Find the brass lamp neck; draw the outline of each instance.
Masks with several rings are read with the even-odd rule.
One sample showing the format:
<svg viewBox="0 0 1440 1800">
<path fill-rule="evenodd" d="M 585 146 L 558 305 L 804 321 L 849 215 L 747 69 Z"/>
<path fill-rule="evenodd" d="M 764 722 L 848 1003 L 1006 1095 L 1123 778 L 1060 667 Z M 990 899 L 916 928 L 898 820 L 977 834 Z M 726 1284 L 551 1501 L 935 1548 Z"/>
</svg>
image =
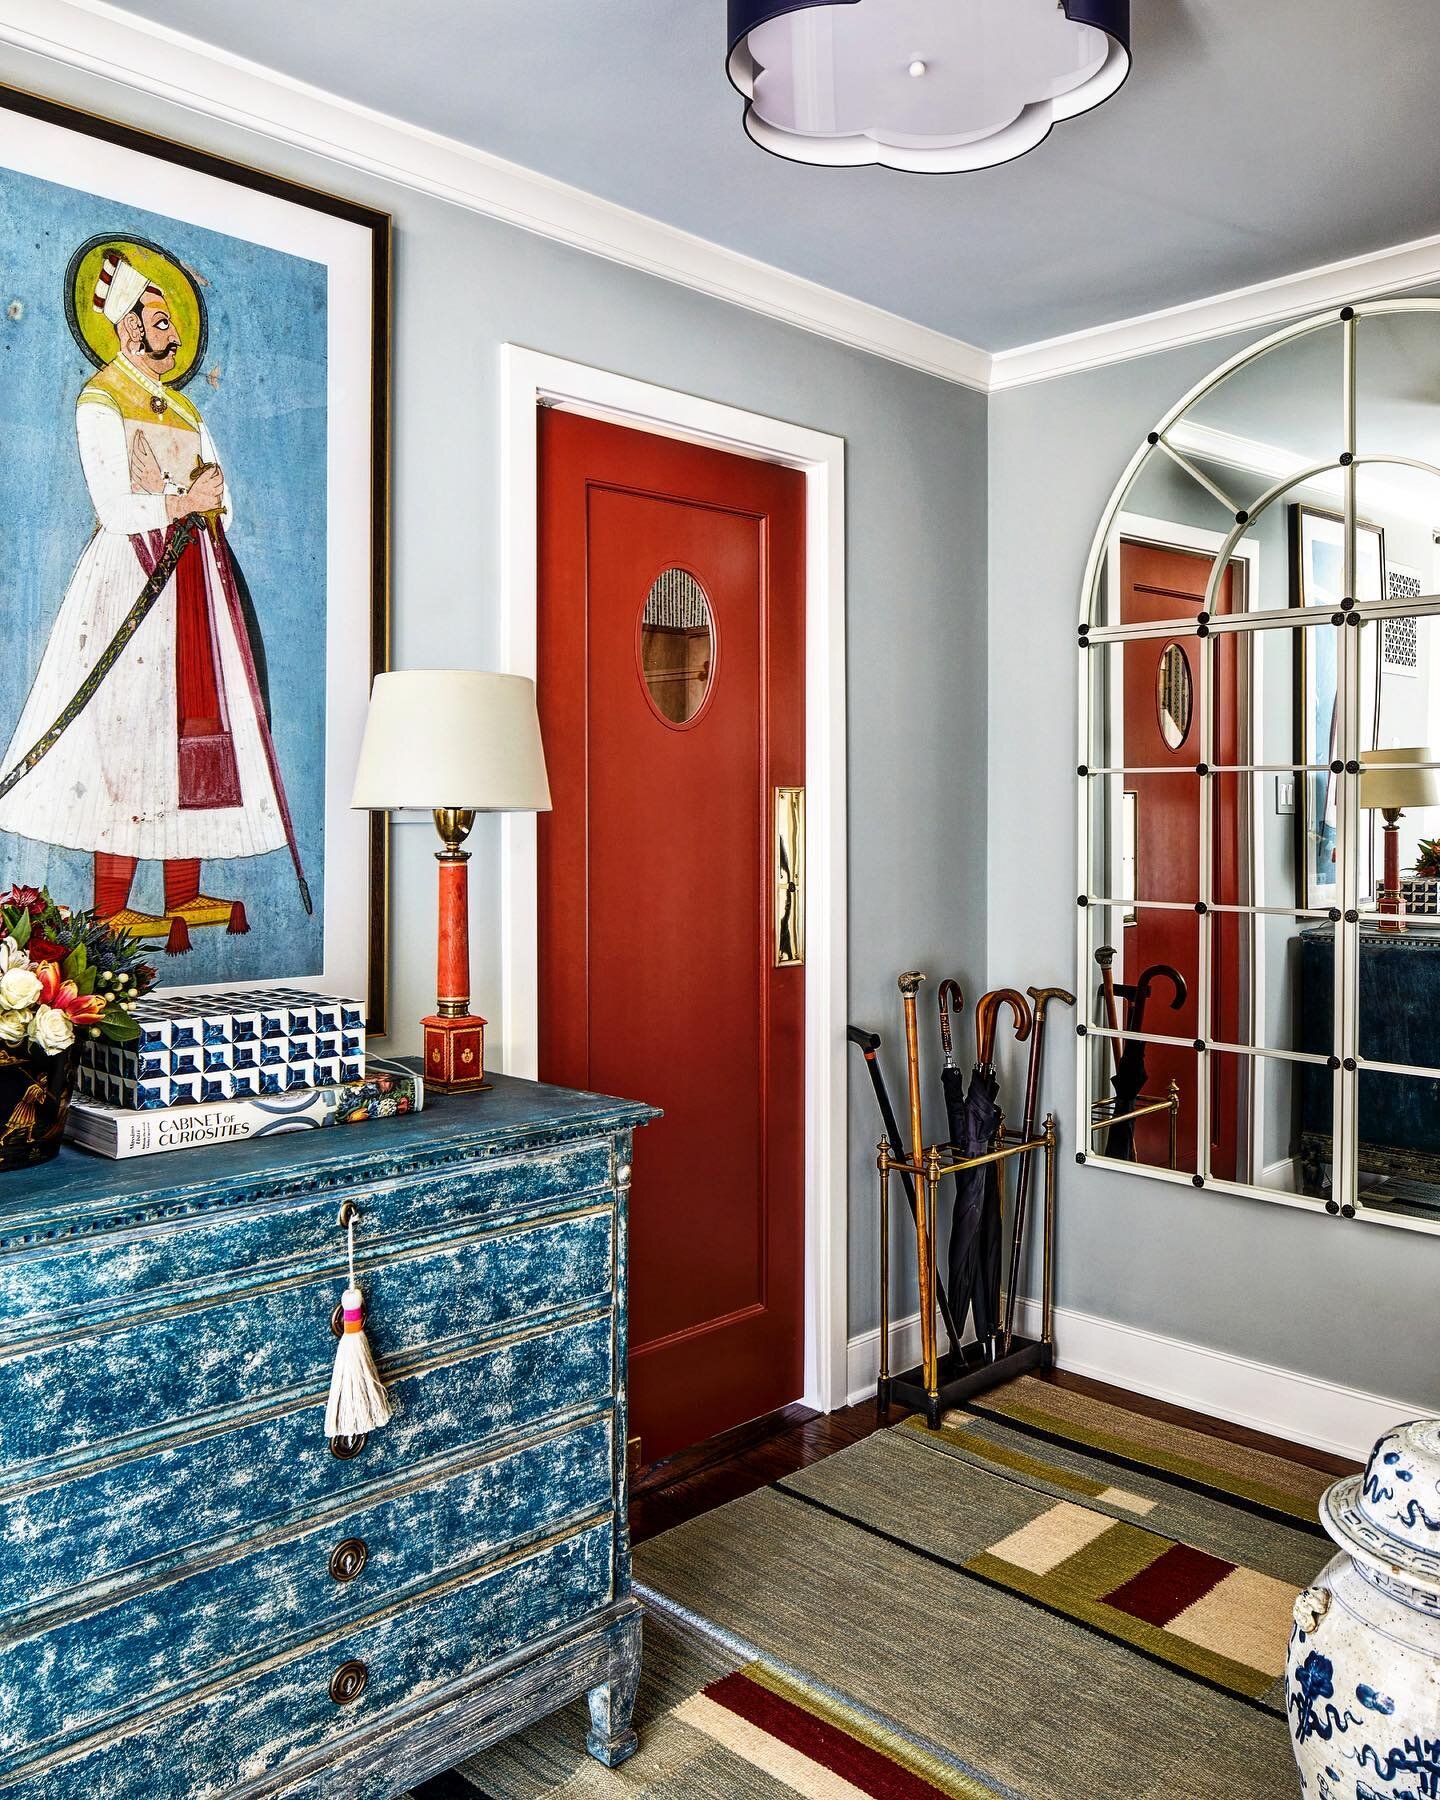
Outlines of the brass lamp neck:
<svg viewBox="0 0 1440 1800">
<path fill-rule="evenodd" d="M 449 862 L 459 862 L 468 860 L 469 853 L 461 850 L 460 846 L 468 836 L 474 824 L 475 812 L 469 809 L 447 807 L 434 809 L 433 817 L 437 831 L 444 843 L 444 849 L 436 854 L 438 860 Z"/>
</svg>

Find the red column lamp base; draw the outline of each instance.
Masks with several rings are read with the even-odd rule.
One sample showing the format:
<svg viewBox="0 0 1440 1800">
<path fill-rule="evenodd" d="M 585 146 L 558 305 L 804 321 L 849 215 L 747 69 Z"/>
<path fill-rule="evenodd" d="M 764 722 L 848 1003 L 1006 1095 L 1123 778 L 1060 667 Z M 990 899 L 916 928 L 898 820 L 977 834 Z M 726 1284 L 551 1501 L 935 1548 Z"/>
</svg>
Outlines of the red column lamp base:
<svg viewBox="0 0 1440 1800">
<path fill-rule="evenodd" d="M 484 1033 L 486 1020 L 478 1015 L 467 1015 L 460 1017 L 428 1016 L 422 1019 L 423 1035 L 424 1077 L 427 1088 L 443 1093 L 488 1089 L 491 1085 L 484 1077 Z"/>
</svg>

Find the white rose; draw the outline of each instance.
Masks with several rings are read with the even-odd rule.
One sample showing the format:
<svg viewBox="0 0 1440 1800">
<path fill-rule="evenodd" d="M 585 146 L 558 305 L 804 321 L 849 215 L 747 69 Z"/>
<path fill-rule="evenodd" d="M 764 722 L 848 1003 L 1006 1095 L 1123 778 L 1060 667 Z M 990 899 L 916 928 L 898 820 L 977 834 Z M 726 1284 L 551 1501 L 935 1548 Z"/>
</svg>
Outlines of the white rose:
<svg viewBox="0 0 1440 1800">
<path fill-rule="evenodd" d="M 42 1005 L 36 1012 L 29 1026 L 29 1035 L 39 1049 L 48 1054 L 57 1054 L 69 1048 L 74 1040 L 74 1031 L 72 1023 L 68 1015 L 52 1007 Z"/>
<path fill-rule="evenodd" d="M 28 1021 L 28 1015 L 11 1012 L 0 1012 L 0 1043 L 12 1046 L 18 1045 L 23 1042 L 26 1036 Z"/>
<path fill-rule="evenodd" d="M 29 968 L 28 956 L 19 948 L 13 937 L 6 936 L 0 943 L 0 975 L 13 967 Z"/>
<path fill-rule="evenodd" d="M 33 1006 L 39 998 L 42 991 L 40 980 L 31 969 L 11 966 L 0 977 L 0 1006 L 16 1011 L 23 1011 Z"/>
</svg>

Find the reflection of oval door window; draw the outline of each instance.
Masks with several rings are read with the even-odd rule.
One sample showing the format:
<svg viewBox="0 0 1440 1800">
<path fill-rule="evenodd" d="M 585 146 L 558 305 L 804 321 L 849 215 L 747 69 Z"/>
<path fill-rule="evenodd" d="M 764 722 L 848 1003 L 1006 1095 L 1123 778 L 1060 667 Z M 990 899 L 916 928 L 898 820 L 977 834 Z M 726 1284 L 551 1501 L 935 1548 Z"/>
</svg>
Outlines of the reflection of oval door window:
<svg viewBox="0 0 1440 1800">
<path fill-rule="evenodd" d="M 1184 743 L 1190 731 L 1193 707 L 1193 687 L 1188 661 L 1179 643 L 1171 642 L 1162 651 L 1158 664 L 1156 705 L 1159 727 L 1165 743 L 1171 750 L 1178 750 Z"/>
<path fill-rule="evenodd" d="M 715 640 L 712 613 L 705 592 L 694 576 L 682 568 L 667 568 L 655 579 L 645 600 L 640 623 L 639 652 L 641 670 L 653 708 L 666 723 L 682 727 L 696 719 L 711 688 L 715 657 Z"/>
</svg>

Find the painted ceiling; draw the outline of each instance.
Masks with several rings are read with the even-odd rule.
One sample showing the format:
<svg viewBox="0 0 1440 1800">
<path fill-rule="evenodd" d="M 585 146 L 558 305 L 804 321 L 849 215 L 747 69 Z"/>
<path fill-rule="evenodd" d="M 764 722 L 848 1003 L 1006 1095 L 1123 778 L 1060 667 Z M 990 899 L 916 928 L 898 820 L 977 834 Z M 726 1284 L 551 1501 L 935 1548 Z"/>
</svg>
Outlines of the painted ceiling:
<svg viewBox="0 0 1440 1800">
<path fill-rule="evenodd" d="M 1440 232 L 1440 134 L 1433 127 L 1440 44 L 1439 0 L 1134 0 L 1134 73 L 1122 92 L 1094 113 L 1061 126 L 1032 154 L 1001 168 L 950 177 L 804 167 L 766 156 L 743 136 L 740 100 L 724 76 L 725 7 L 719 0 L 348 0 L 129 0 L 127 10 L 317 86 L 511 160 L 991 351 L 1105 323 Z"/>
</svg>

